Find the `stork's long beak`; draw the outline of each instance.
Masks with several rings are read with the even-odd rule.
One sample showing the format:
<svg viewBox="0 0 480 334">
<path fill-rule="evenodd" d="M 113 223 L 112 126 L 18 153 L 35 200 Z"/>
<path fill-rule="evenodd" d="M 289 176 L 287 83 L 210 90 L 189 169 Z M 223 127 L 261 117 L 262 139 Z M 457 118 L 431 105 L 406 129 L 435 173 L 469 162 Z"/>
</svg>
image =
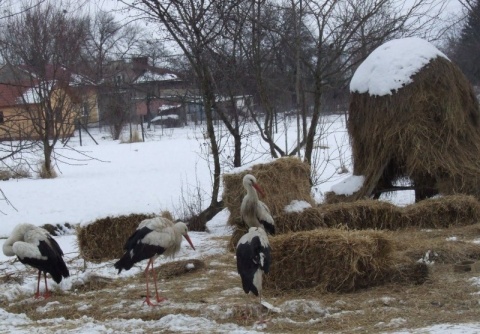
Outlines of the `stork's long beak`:
<svg viewBox="0 0 480 334">
<path fill-rule="evenodd" d="M 185 234 L 184 236 L 187 241 L 193 249 L 194 251 L 195 249 L 195 248 L 189 236 L 187 235 L 189 234 Z"/>
<path fill-rule="evenodd" d="M 261 197 L 265 197 L 265 194 L 263 190 L 257 183 L 253 183 L 252 185 L 257 191 L 258 192 L 263 196 Z"/>
</svg>

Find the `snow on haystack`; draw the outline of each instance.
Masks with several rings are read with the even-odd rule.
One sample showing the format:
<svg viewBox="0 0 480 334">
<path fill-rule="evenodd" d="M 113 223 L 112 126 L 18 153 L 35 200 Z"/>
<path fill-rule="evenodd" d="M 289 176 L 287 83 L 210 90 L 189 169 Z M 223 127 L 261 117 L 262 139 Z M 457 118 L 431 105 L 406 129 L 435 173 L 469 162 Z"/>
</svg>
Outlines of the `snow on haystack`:
<svg viewBox="0 0 480 334">
<path fill-rule="evenodd" d="M 285 212 L 302 212 L 304 209 L 312 207 L 313 206 L 309 203 L 305 201 L 301 200 L 293 200 L 290 204 L 285 207 Z"/>
<path fill-rule="evenodd" d="M 339 183 L 336 184 L 331 187 L 331 191 L 338 195 L 351 195 L 360 189 L 363 185 L 365 178 L 364 176 L 360 175 L 351 175 Z"/>
<path fill-rule="evenodd" d="M 372 52 L 363 63 L 359 66 L 351 80 L 350 87 L 350 92 L 367 93 L 380 96 L 390 95 L 395 91 L 412 82 L 411 77 L 437 56 L 443 57 L 448 59 L 446 55 L 441 52 L 437 48 L 427 41 L 416 37 L 396 39 L 383 44 Z"/>
</svg>

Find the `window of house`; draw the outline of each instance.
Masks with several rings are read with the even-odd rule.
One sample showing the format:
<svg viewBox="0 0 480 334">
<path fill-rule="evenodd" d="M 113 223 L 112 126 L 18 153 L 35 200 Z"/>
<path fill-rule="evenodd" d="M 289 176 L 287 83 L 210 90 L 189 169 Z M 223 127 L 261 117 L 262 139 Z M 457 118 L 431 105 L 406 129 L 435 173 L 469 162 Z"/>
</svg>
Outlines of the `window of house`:
<svg viewBox="0 0 480 334">
<path fill-rule="evenodd" d="M 89 107 L 87 103 L 83 103 L 82 108 L 82 116 L 88 117 L 89 115 L 89 110 L 88 106 Z"/>
<path fill-rule="evenodd" d="M 4 123 L 4 112 L 2 111 L 0 111 L 0 124 L 3 123 Z"/>
</svg>

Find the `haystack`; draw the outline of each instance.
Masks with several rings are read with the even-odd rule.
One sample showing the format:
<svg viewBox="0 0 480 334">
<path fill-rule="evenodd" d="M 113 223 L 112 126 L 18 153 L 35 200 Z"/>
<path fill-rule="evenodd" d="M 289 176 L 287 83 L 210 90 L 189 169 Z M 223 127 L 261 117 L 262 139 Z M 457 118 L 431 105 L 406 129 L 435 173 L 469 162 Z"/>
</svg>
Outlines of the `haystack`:
<svg viewBox="0 0 480 334">
<path fill-rule="evenodd" d="M 390 235 L 385 232 L 368 230 L 360 231 L 347 231 L 335 229 L 323 229 L 310 231 L 291 233 L 276 236 L 270 239 L 273 260 L 270 271 L 265 280 L 265 288 L 280 291 L 313 288 L 321 292 L 349 292 L 394 280 L 401 276 L 400 271 L 407 275 L 410 271 L 414 281 L 421 281 L 422 270 L 413 270 L 411 261 L 407 263 L 403 257 L 400 262 L 394 254 L 394 244 Z M 424 276 L 428 274 L 428 270 L 423 270 Z"/>
<path fill-rule="evenodd" d="M 243 177 L 247 174 L 251 174 L 255 176 L 258 182 L 265 192 L 266 197 L 261 199 L 269 208 L 274 219 L 278 215 L 284 211 L 285 207 L 294 200 L 302 200 L 311 204 L 315 203 L 311 195 L 310 166 L 299 159 L 294 157 L 282 157 L 270 163 L 254 165 L 250 170 L 248 170 L 233 174 L 223 174 L 223 180 L 224 188 L 223 197 L 224 205 L 230 210 L 230 217 L 228 223 L 234 227 L 234 235 L 230 244 L 234 245 L 247 230 L 247 228 L 240 218 L 240 208 L 242 200 L 246 193 L 242 183 Z"/>
<path fill-rule="evenodd" d="M 153 215 L 137 214 L 132 214 L 127 216 L 109 217 L 99 219 L 92 223 L 83 227 L 77 228 L 77 235 L 80 255 L 86 260 L 97 263 L 120 258 L 124 252 L 123 247 L 126 241 L 129 237 L 136 229 L 142 220 L 153 217 Z"/>
<path fill-rule="evenodd" d="M 410 78 L 414 81 L 389 95 L 373 96 L 368 93 L 352 92 L 347 127 L 351 139 L 354 168 L 354 174 L 366 176 L 363 186 L 355 195 L 356 199 L 373 195 L 378 197 L 381 192 L 393 191 L 397 181 L 409 180 L 414 188 L 417 201 L 439 193 L 448 194 L 461 193 L 480 196 L 479 184 L 480 180 L 480 114 L 478 103 L 470 83 L 458 67 L 447 59 L 437 56 Z"/>
</svg>

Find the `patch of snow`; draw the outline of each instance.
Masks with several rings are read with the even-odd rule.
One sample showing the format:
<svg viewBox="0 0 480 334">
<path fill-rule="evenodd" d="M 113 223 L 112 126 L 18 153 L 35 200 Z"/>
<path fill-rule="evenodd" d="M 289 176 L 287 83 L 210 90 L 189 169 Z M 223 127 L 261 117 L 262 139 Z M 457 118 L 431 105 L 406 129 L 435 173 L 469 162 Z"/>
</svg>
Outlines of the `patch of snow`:
<svg viewBox="0 0 480 334">
<path fill-rule="evenodd" d="M 313 207 L 311 205 L 311 204 L 305 201 L 301 200 L 292 200 L 292 202 L 285 207 L 284 210 L 286 212 L 301 212 L 307 208 Z"/>
<path fill-rule="evenodd" d="M 331 191 L 338 195 L 344 195 L 348 196 L 351 195 L 359 190 L 363 185 L 365 178 L 364 176 L 360 175 L 351 175 L 340 182 L 336 184 L 331 186 Z"/>
</svg>

